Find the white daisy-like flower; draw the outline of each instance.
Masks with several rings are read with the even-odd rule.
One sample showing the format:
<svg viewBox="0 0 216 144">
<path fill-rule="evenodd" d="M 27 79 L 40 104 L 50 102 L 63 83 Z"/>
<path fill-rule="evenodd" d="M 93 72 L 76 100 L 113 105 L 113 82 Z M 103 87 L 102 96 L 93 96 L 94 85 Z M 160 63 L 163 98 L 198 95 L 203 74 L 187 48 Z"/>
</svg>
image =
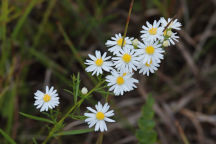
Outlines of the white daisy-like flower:
<svg viewBox="0 0 216 144">
<path fill-rule="evenodd" d="M 144 34 L 141 35 L 142 40 L 145 41 L 149 41 L 153 42 L 157 40 L 157 39 L 160 40 L 163 38 L 163 27 L 158 26 L 160 25 L 160 21 L 156 22 L 158 21 L 154 20 L 153 25 L 151 24 L 147 21 L 146 24 L 147 26 L 142 25 L 144 26 L 142 26 L 143 30 L 140 32 Z"/>
<path fill-rule="evenodd" d="M 181 28 L 180 27 L 182 26 L 180 22 L 179 23 L 177 19 L 176 19 L 172 21 L 167 28 L 167 29 L 171 29 L 180 30 Z M 172 19 L 170 18 L 169 17 L 167 21 L 164 17 L 161 17 L 160 20 L 162 27 L 164 27 L 164 29 L 167 25 Z"/>
<path fill-rule="evenodd" d="M 108 48 L 109 47 L 108 51 L 112 52 L 114 55 L 118 53 L 121 48 L 123 40 L 123 38 L 121 34 L 119 33 L 120 34 L 115 34 L 115 37 L 111 37 L 112 40 L 108 40 L 105 44 Z M 125 37 L 123 45 L 123 47 L 131 48 L 131 49 L 133 48 L 132 43 L 133 38 Z"/>
<path fill-rule="evenodd" d="M 137 68 L 136 68 L 139 63 L 139 58 L 138 60 L 137 54 L 134 49 L 130 49 L 125 47 L 126 48 L 120 49 L 120 51 L 115 55 L 118 57 L 114 57 L 111 59 L 115 60 L 113 62 L 115 66 L 115 68 L 118 68 L 116 69 L 120 71 L 124 70 L 122 71 L 132 72 L 134 69 L 136 72 Z"/>
<path fill-rule="evenodd" d="M 156 62 L 158 63 L 163 59 L 163 55 L 162 53 L 166 52 L 161 48 L 161 44 L 156 43 L 158 42 L 153 43 L 155 42 L 147 42 L 141 43 L 141 41 L 138 45 L 139 49 L 137 49 L 137 53 L 140 55 L 139 58 L 140 62 L 144 63 L 142 64 L 148 63 L 149 65 L 151 60 Z"/>
<path fill-rule="evenodd" d="M 107 131 L 107 127 L 105 121 L 108 122 L 114 122 L 116 121 L 111 119 L 108 117 L 114 116 L 114 111 L 112 110 L 108 111 L 108 109 L 111 107 L 107 104 L 109 103 L 105 103 L 104 107 L 99 101 L 98 104 L 95 105 L 96 110 L 92 109 L 91 107 L 87 107 L 88 110 L 92 112 L 93 113 L 85 113 L 83 114 L 87 117 L 89 117 L 84 121 L 88 123 L 89 127 L 90 128 L 95 125 L 95 131 L 101 130 L 100 131 L 102 132 Z"/>
<path fill-rule="evenodd" d="M 153 73 L 157 70 L 158 70 L 159 65 L 160 67 L 159 63 L 156 62 L 151 60 L 149 64 L 147 63 L 145 63 L 145 64 L 141 62 L 142 63 L 139 63 L 138 68 L 139 70 L 140 68 L 139 73 L 143 73 L 141 74 L 149 76 L 149 73 Z"/>
<path fill-rule="evenodd" d="M 46 85 L 46 92 L 44 93 L 38 90 L 37 89 L 36 93 L 33 94 L 35 95 L 34 98 L 36 99 L 34 105 L 38 107 L 35 108 L 40 109 L 40 112 L 44 111 L 48 111 L 48 109 L 52 109 L 59 105 L 59 99 L 58 94 L 56 89 L 55 91 L 53 86 L 49 89 L 48 85 L 47 87 Z"/>
<path fill-rule="evenodd" d="M 110 56 L 106 57 L 106 53 L 107 55 L 106 51 L 101 57 L 101 52 L 96 50 L 95 53 L 96 56 L 94 56 L 90 54 L 89 53 L 89 58 L 90 56 L 91 60 L 86 60 L 85 64 L 89 65 L 85 70 L 88 72 L 93 72 L 92 74 L 93 76 L 96 72 L 97 76 L 98 76 L 98 75 L 103 73 L 102 69 L 103 70 L 104 70 L 108 72 L 113 68 L 111 66 L 114 64 L 110 61 L 106 61 L 111 58 Z"/>
<path fill-rule="evenodd" d="M 108 86 L 110 86 L 109 91 L 113 91 L 116 96 L 121 95 L 123 95 L 124 92 L 130 91 L 134 89 L 135 87 L 136 89 L 136 87 L 135 83 L 139 83 L 137 82 L 139 81 L 133 78 L 132 77 L 133 73 L 126 73 L 122 71 L 123 72 L 118 72 L 114 70 L 111 73 L 111 75 L 106 76 L 106 81 L 108 82 Z"/>
<path fill-rule="evenodd" d="M 170 44 L 175 45 L 175 41 L 178 42 L 179 35 L 178 37 L 177 34 L 177 33 L 172 31 L 173 29 L 177 30 L 181 30 L 180 26 L 181 27 L 182 26 L 180 22 L 179 23 L 177 19 L 173 20 L 170 24 L 170 21 L 173 19 L 169 18 L 168 19 L 167 21 L 163 16 L 160 20 L 161 24 L 164 29 L 165 27 L 167 28 L 166 29 L 163 33 L 163 37 L 164 36 L 162 40 L 160 40 L 164 43 L 163 45 L 171 46 L 169 45 L 172 45 Z M 165 44 L 164 41 L 165 41 L 167 40 L 167 41 Z M 165 26 L 167 26 L 169 23 L 169 26 L 168 27 Z"/>
</svg>

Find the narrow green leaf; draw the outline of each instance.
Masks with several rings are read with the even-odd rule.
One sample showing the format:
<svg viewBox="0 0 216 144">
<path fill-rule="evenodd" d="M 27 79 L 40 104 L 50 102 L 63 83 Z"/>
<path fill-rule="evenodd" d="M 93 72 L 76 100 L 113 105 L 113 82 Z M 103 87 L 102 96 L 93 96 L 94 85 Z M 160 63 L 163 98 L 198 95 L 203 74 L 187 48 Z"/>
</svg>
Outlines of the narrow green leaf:
<svg viewBox="0 0 216 144">
<path fill-rule="evenodd" d="M 4 66 L 5 68 L 5 63 L 9 57 L 9 50 L 7 48 L 7 27 L 8 11 L 8 0 L 4 0 L 3 2 L 2 0 L 1 11 L 1 17 L 2 19 L 0 29 L 0 39 L 2 40 L 1 43 L 1 51 L 5 53 L 3 54 L 1 54 L 0 61 L 0 74 L 4 76 L 5 71 Z"/>
<path fill-rule="evenodd" d="M 76 80 L 76 85 L 74 98 L 75 104 L 77 101 L 78 95 L 80 82 L 80 73 L 78 73 Z"/>
<path fill-rule="evenodd" d="M 73 95 L 73 92 L 69 90 L 65 89 L 63 90 L 67 92 L 72 95 Z"/>
<path fill-rule="evenodd" d="M 56 3 L 56 0 L 50 0 L 47 8 L 44 14 L 42 21 L 39 26 L 38 32 L 36 34 L 34 38 L 34 40 L 32 48 L 36 48 L 36 47 L 38 44 L 41 36 L 44 31 L 45 25 L 46 25 L 51 13 L 52 13 L 52 11 Z"/>
<path fill-rule="evenodd" d="M 44 118 L 31 115 L 25 113 L 19 112 L 21 115 L 34 120 L 41 121 L 49 123 L 54 124 L 54 122 L 48 119 Z"/>
<path fill-rule="evenodd" d="M 67 135 L 74 135 L 86 133 L 94 131 L 94 129 L 80 129 L 82 130 L 77 130 L 63 131 L 56 134 L 54 134 L 54 136 L 58 136 Z"/>
<path fill-rule="evenodd" d="M 7 134 L 0 128 L 0 132 L 7 141 L 11 144 L 16 144 L 16 142 Z"/>
<path fill-rule="evenodd" d="M 38 144 L 34 136 L 32 139 L 34 144 Z"/>
</svg>

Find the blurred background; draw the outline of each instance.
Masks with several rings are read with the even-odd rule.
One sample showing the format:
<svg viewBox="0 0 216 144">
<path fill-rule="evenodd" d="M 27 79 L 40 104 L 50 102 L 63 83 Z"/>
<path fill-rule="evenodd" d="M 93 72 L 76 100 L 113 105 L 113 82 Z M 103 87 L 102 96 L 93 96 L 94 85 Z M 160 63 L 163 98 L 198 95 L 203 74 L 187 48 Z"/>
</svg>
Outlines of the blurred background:
<svg viewBox="0 0 216 144">
<path fill-rule="evenodd" d="M 106 51 L 105 42 L 117 33 L 123 33 L 131 0 L 20 0 L 1 0 L 0 23 L 0 127 L 18 143 L 23 144 L 32 143 L 32 137 L 38 134 L 42 127 L 48 128 L 46 124 L 19 116 L 19 112 L 23 112 L 38 116 L 42 114 L 33 106 L 34 100 L 34 92 L 39 89 L 43 90 L 45 85 L 52 85 L 57 88 L 60 96 L 60 110 L 63 114 L 73 104 L 73 97 L 63 89 L 70 89 L 71 80 L 70 76 L 79 72 L 81 77 L 81 85 L 91 89 L 94 85 L 90 78 L 84 70 L 83 61 L 87 58 L 89 53 L 93 54 L 95 50 Z M 133 144 L 137 143 L 135 132 L 137 128 L 137 121 L 141 114 L 141 108 L 144 103 L 148 93 L 151 93 L 155 99 L 155 105 L 154 105 L 156 128 L 159 144 L 216 144 L 216 138 L 216 58 L 215 50 L 216 42 L 216 0 L 135 0 L 128 29 L 127 36 L 140 39 L 140 31 L 142 26 L 147 21 L 152 22 L 163 16 L 167 18 L 176 15 L 183 26 L 181 32 L 179 30 L 180 42 L 173 46 L 166 48 L 165 58 L 162 63 L 158 71 L 148 77 L 140 75 L 136 72 L 135 77 L 140 81 L 137 89 L 120 97 L 112 97 L 112 106 L 115 110 L 117 123 L 108 125 L 109 131 L 105 133 L 103 144 Z M 95 143 L 98 134 L 93 132 L 91 133 L 73 136 L 63 136 L 51 142 L 53 144 L 72 144 Z M 64 130 L 87 128 L 87 124 L 82 121 L 75 121 L 67 118 Z M 99 93 L 94 93 L 94 101 L 85 102 L 82 106 L 84 112 L 87 105 L 92 105 L 98 100 L 102 99 Z M 39 143 L 44 139 L 48 130 L 37 138 Z M 7 143 L 0 134 L 0 144 Z"/>
</svg>

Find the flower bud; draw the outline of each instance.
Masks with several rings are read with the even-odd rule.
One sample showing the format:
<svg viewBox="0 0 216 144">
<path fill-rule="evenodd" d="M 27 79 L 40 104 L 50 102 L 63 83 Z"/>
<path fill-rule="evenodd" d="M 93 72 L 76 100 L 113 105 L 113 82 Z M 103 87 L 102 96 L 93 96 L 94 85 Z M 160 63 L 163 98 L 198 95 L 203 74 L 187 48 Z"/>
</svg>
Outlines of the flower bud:
<svg viewBox="0 0 216 144">
<path fill-rule="evenodd" d="M 138 39 L 134 39 L 132 42 L 133 46 L 137 47 L 137 46 L 139 42 L 139 40 Z"/>
<path fill-rule="evenodd" d="M 169 38 L 172 34 L 172 31 L 170 30 L 168 31 L 167 32 L 167 36 L 169 36 Z"/>
<path fill-rule="evenodd" d="M 85 87 L 84 86 L 81 90 L 81 93 L 85 95 L 86 94 L 88 93 L 88 89 Z"/>
<path fill-rule="evenodd" d="M 164 48 L 165 47 L 169 46 L 169 44 L 168 40 L 165 40 L 163 43 Z"/>
</svg>

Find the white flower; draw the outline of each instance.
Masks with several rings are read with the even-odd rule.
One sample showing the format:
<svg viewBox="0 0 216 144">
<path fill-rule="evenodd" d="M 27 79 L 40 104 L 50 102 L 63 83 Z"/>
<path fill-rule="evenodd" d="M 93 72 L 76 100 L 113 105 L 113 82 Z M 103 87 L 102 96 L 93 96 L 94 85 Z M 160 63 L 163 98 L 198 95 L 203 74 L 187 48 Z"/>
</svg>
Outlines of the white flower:
<svg viewBox="0 0 216 144">
<path fill-rule="evenodd" d="M 180 27 L 182 26 L 180 22 L 179 23 L 177 19 L 176 19 L 172 21 L 167 28 L 167 29 L 171 29 L 180 30 L 181 28 Z M 171 18 L 168 18 L 167 22 L 164 17 L 161 17 L 160 20 L 162 27 L 164 27 L 164 29 L 171 20 Z"/>
<path fill-rule="evenodd" d="M 53 86 L 49 89 L 48 85 L 47 87 L 46 85 L 46 92 L 44 93 L 38 90 L 37 91 L 37 92 L 33 94 L 35 95 L 34 98 L 36 99 L 34 105 L 38 107 L 35 108 L 40 109 L 40 112 L 44 111 L 48 111 L 48 109 L 52 109 L 57 106 L 59 105 L 59 99 L 58 94 L 56 89 L 55 91 Z"/>
<path fill-rule="evenodd" d="M 143 73 L 141 74 L 145 75 L 149 76 L 149 73 L 153 73 L 157 70 L 158 70 L 159 65 L 160 67 L 159 63 L 156 62 L 151 60 L 149 64 L 147 63 L 143 64 L 145 63 L 139 63 L 138 68 L 139 70 L 140 68 L 139 73 Z"/>
<path fill-rule="evenodd" d="M 146 22 L 147 26 L 147 27 L 143 25 L 142 28 L 144 29 L 140 32 L 144 34 L 141 35 L 142 40 L 145 41 L 149 41 L 153 42 L 157 40 L 157 39 L 160 40 L 163 38 L 163 27 L 159 27 L 160 23 L 160 21 L 157 22 L 155 19 L 152 26 L 148 21 Z"/>
<path fill-rule="evenodd" d="M 119 34 L 115 34 L 115 37 L 111 37 L 112 40 L 108 40 L 105 44 L 105 45 L 110 48 L 108 49 L 111 53 L 112 51 L 114 55 L 118 52 L 119 52 L 119 51 L 121 48 L 123 40 L 123 38 L 120 33 Z M 123 47 L 131 48 L 131 49 L 133 48 L 132 43 L 133 42 L 131 42 L 133 38 L 125 37 L 123 45 Z"/>
<path fill-rule="evenodd" d="M 88 110 L 92 112 L 93 113 L 85 113 L 83 114 L 87 117 L 89 117 L 84 121 L 88 123 L 89 127 L 90 128 L 95 125 L 96 125 L 95 127 L 95 131 L 101 130 L 100 131 L 102 132 L 107 131 L 107 127 L 105 121 L 108 122 L 116 122 L 108 117 L 114 116 L 113 110 L 108 111 L 109 107 L 111 107 L 107 104 L 109 103 L 105 103 L 104 107 L 99 101 L 98 104 L 95 105 L 96 110 L 92 109 L 91 107 L 87 107 Z"/>
<path fill-rule="evenodd" d="M 96 57 L 90 54 L 89 53 L 89 58 L 90 56 L 91 60 L 86 60 L 85 64 L 89 65 L 85 70 L 88 72 L 93 72 L 92 74 L 93 76 L 96 72 L 97 76 L 98 76 L 98 75 L 103 73 L 102 69 L 103 70 L 104 70 L 108 72 L 113 68 L 111 66 L 113 65 L 111 61 L 106 61 L 111 58 L 110 56 L 106 57 L 106 53 L 107 55 L 106 51 L 101 57 L 101 52 L 99 51 L 95 51 L 95 53 Z"/>
<path fill-rule="evenodd" d="M 167 46 L 168 46 L 172 45 L 170 44 L 175 45 L 175 41 L 179 42 L 178 41 L 179 36 L 177 36 L 177 33 L 172 31 L 173 29 L 178 30 L 182 29 L 180 27 L 182 26 L 180 22 L 179 23 L 177 19 L 176 19 L 171 22 L 170 24 L 171 19 L 172 18 L 168 18 L 167 22 L 163 16 L 160 20 L 161 22 L 162 27 L 164 28 L 166 27 L 166 30 L 164 31 L 163 36 L 164 36 L 162 40 L 161 40 L 162 42 L 167 40 L 168 41 Z M 169 25 L 167 28 L 166 26 L 169 24 L 167 23 L 170 23 Z"/>
<path fill-rule="evenodd" d="M 118 69 L 116 70 L 123 71 L 132 72 L 134 69 L 136 72 L 137 68 L 136 68 L 139 63 L 138 59 L 137 54 L 134 49 L 124 48 L 123 49 L 119 49 L 121 50 L 115 55 L 118 57 L 114 57 L 111 59 L 115 60 L 113 62 L 115 66 Z"/>
<path fill-rule="evenodd" d="M 86 94 L 88 93 L 88 89 L 85 87 L 84 86 L 81 90 L 81 93 L 85 95 Z"/>
<path fill-rule="evenodd" d="M 147 63 L 149 64 L 151 60 L 157 62 L 157 63 L 161 61 L 162 58 L 163 60 L 163 54 L 161 54 L 165 51 L 161 48 L 161 44 L 157 44 L 157 42 L 153 43 L 154 42 L 147 42 L 141 43 L 141 41 L 138 45 L 139 49 L 137 49 L 137 53 L 141 56 L 139 56 L 140 61 L 144 64 Z"/>
<path fill-rule="evenodd" d="M 135 83 L 139 83 L 137 82 L 139 81 L 133 78 L 132 77 L 133 73 L 125 73 L 122 71 L 123 72 L 118 72 L 114 70 L 111 73 L 111 75 L 106 76 L 106 81 L 108 82 L 108 86 L 112 86 L 109 89 L 109 91 L 113 91 L 116 96 L 121 95 L 123 95 L 124 92 L 130 91 L 134 89 L 135 87 L 136 89 L 136 87 Z"/>
</svg>

